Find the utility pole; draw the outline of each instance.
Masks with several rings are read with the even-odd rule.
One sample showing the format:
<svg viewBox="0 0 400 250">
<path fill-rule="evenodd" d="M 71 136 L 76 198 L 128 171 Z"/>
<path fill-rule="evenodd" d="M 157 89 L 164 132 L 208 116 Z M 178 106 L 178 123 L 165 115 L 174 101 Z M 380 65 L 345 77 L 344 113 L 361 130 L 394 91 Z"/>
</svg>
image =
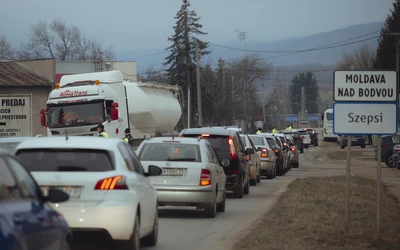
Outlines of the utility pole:
<svg viewBox="0 0 400 250">
<path fill-rule="evenodd" d="M 198 125 L 201 126 L 202 126 L 202 110 L 201 95 L 201 91 L 200 72 L 200 64 L 199 47 L 198 40 L 196 40 L 196 58 L 197 82 L 197 95 L 198 113 Z"/>
<path fill-rule="evenodd" d="M 223 109 L 225 109 L 226 103 L 226 99 L 225 82 L 225 62 L 223 59 L 222 64 L 222 97 Z M 223 120 L 223 125 L 227 125 L 225 124 L 226 120 L 225 122 L 226 115 L 225 117 L 225 113 L 224 111 Z"/>
<path fill-rule="evenodd" d="M 243 83 L 244 89 L 243 93 L 244 109 L 244 121 L 245 125 L 244 127 L 244 131 L 246 134 L 248 129 L 247 120 L 247 94 L 248 90 L 247 85 L 246 76 L 247 75 L 243 74 Z M 238 35 L 238 37 L 242 44 L 242 62 L 245 63 L 244 59 L 245 57 L 245 41 L 247 34 L 247 32 L 245 31 L 236 30 L 236 32 Z M 242 66 L 244 67 L 245 66 L 247 67 L 247 64 Z M 246 74 L 246 70 L 242 70 L 245 72 Z"/>
<path fill-rule="evenodd" d="M 301 87 L 301 120 L 305 120 L 305 108 L 306 104 L 305 95 L 305 88 L 303 87 Z"/>
</svg>

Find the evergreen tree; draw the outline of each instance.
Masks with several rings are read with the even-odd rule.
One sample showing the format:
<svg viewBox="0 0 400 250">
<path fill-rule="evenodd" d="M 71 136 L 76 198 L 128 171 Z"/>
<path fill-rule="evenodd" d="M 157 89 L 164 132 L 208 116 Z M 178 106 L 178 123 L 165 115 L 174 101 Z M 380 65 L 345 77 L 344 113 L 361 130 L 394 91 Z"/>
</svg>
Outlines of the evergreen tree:
<svg viewBox="0 0 400 250">
<path fill-rule="evenodd" d="M 318 112 L 318 107 L 317 103 L 318 95 L 318 88 L 317 81 L 314 76 L 313 72 L 309 72 L 305 73 L 301 73 L 297 74 L 293 77 L 291 87 L 290 85 L 291 103 L 292 112 L 296 114 L 300 112 L 301 108 L 301 88 L 304 87 L 305 91 L 306 106 L 305 107 L 309 114 L 316 113 Z"/>
<path fill-rule="evenodd" d="M 376 55 L 374 68 L 378 69 L 382 69 L 395 70 L 396 68 L 396 36 L 385 35 L 388 33 L 400 33 L 400 0 L 395 0 L 393 3 L 393 8 L 391 11 L 390 15 L 387 16 L 385 24 L 381 31 L 381 36 L 379 40 L 379 43 Z"/>
<path fill-rule="evenodd" d="M 199 45 L 200 56 L 201 56 L 211 53 L 207 49 L 210 43 L 202 41 L 194 36 L 205 35 L 208 33 L 201 31 L 202 26 L 199 22 L 200 18 L 195 11 L 189 10 L 190 4 L 190 0 L 182 0 L 182 5 L 175 18 L 176 19 L 176 23 L 174 27 L 175 34 L 167 39 L 173 44 L 167 48 L 171 53 L 165 60 L 164 65 L 168 65 L 167 75 L 171 84 L 177 84 L 183 88 L 186 103 L 187 101 L 187 88 L 190 87 L 191 91 L 191 96 L 192 114 L 197 113 L 197 108 L 196 69 L 195 65 L 196 59 L 196 40 Z"/>
</svg>

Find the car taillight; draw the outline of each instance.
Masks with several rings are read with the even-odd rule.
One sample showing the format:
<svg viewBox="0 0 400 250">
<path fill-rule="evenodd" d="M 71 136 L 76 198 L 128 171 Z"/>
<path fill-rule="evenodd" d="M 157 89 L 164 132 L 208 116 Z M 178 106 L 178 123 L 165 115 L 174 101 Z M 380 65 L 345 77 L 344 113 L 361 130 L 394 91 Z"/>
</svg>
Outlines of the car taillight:
<svg viewBox="0 0 400 250">
<path fill-rule="evenodd" d="M 261 153 L 261 157 L 268 157 L 268 150 L 265 148 L 263 148 Z"/>
<path fill-rule="evenodd" d="M 293 151 L 295 151 L 295 147 L 291 147 L 291 151 L 295 152 Z"/>
<path fill-rule="evenodd" d="M 251 160 L 251 156 L 249 155 L 246 156 L 246 157 L 249 162 Z"/>
<path fill-rule="evenodd" d="M 233 140 L 230 136 L 229 139 L 229 141 L 228 139 L 230 150 L 230 157 L 231 159 L 235 159 L 236 158 L 236 154 Z"/>
<path fill-rule="evenodd" d="M 280 151 L 277 149 L 275 149 L 274 152 L 277 153 Z"/>
<path fill-rule="evenodd" d="M 303 141 L 303 138 L 301 137 L 299 137 L 299 140 Z"/>
<path fill-rule="evenodd" d="M 200 182 L 200 186 L 206 186 L 211 185 L 211 175 L 210 171 L 206 169 L 202 169 L 201 172 Z"/>
<path fill-rule="evenodd" d="M 124 176 L 115 176 L 113 177 L 105 178 L 101 180 L 98 181 L 95 187 L 95 190 L 125 190 L 129 189 L 126 183 L 126 180 Z"/>
<path fill-rule="evenodd" d="M 232 171 L 232 175 L 237 175 L 239 173 L 236 171 Z"/>
</svg>

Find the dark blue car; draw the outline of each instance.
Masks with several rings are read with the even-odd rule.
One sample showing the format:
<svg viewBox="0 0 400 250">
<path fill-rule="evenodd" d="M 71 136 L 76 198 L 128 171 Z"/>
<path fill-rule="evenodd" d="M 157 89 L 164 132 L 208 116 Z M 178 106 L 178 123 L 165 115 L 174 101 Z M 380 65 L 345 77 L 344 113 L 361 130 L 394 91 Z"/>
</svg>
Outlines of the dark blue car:
<svg viewBox="0 0 400 250">
<path fill-rule="evenodd" d="M 25 168 L 17 159 L 5 152 L 0 152 L 0 250 L 67 250 L 71 249 L 72 241 L 72 235 L 68 225 L 64 218 L 47 203 L 49 202 L 58 203 L 63 202 L 69 199 L 68 195 L 62 191 L 53 189 L 49 192 L 49 196 L 44 197 L 36 182 L 30 174 Z"/>
</svg>

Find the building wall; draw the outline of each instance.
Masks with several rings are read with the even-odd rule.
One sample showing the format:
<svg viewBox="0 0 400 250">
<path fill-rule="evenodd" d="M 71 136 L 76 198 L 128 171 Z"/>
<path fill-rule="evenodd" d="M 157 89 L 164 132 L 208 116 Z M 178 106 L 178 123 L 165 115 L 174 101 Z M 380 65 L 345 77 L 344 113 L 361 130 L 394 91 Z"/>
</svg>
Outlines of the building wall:
<svg viewBox="0 0 400 250">
<path fill-rule="evenodd" d="M 50 92 L 52 87 L 38 87 L 40 86 L 32 87 L 26 87 L 22 86 L 20 87 L 1 87 L 0 89 L 1 93 L 14 94 L 32 94 L 32 136 L 39 134 L 46 136 L 47 135 L 46 128 L 41 126 L 40 119 L 40 110 L 46 107 L 46 103 Z"/>
<path fill-rule="evenodd" d="M 42 60 L 37 60 L 25 61 L 21 61 L 20 63 L 33 69 L 38 72 L 39 72 L 48 78 L 55 82 L 56 76 L 56 60 L 54 59 L 44 59 Z"/>
<path fill-rule="evenodd" d="M 96 65 L 95 61 L 91 60 L 84 61 L 56 61 L 56 73 L 55 82 L 59 82 L 62 76 L 62 75 L 75 74 L 87 73 L 96 72 Z M 136 62 L 121 62 L 107 61 L 103 61 L 103 62 L 101 67 L 102 71 L 107 71 L 107 66 L 108 64 L 108 71 L 115 70 L 120 70 L 123 74 L 125 79 L 131 80 L 133 81 L 137 81 L 137 77 Z"/>
</svg>

